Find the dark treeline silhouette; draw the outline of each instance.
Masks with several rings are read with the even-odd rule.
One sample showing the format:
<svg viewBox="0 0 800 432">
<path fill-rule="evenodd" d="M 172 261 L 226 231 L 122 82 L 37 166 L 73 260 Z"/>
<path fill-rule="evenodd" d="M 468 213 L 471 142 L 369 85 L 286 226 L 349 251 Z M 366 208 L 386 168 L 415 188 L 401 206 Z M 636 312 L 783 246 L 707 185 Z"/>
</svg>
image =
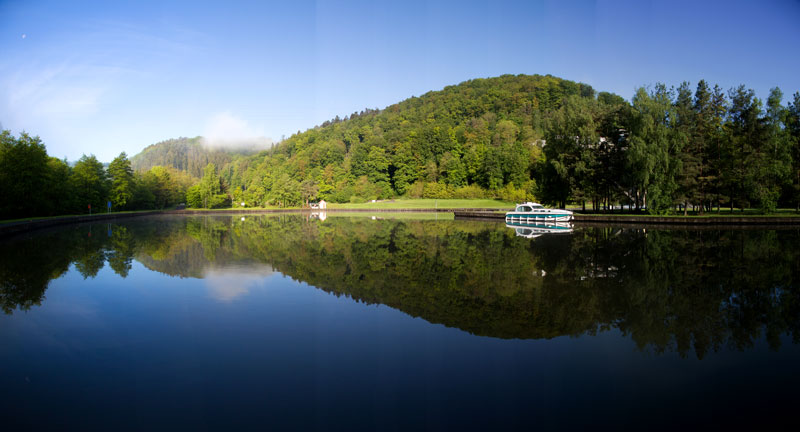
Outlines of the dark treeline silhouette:
<svg viewBox="0 0 800 432">
<path fill-rule="evenodd" d="M 320 198 L 336 202 L 355 202 L 400 196 L 434 198 L 499 198 L 509 201 L 535 200 L 564 207 L 567 203 L 592 204 L 595 210 L 620 205 L 657 214 L 753 207 L 768 213 L 780 206 L 800 209 L 800 92 L 784 106 L 782 92 L 774 87 L 764 102 L 743 85 L 726 91 L 701 80 L 694 88 L 687 81 L 672 89 L 663 84 L 638 89 L 630 102 L 609 92 L 596 92 L 591 86 L 550 76 L 507 75 L 495 78 L 476 79 L 411 98 L 381 110 L 366 110 L 296 134 L 268 150 L 249 155 L 203 148 L 200 138 L 171 140 L 152 145 L 134 158 L 139 169 L 135 174 L 123 153 L 105 172 L 94 157 L 84 157 L 73 167 L 47 156 L 41 141 L 24 134 L 19 139 L 4 131 L 0 151 L 0 217 L 36 216 L 85 210 L 88 204 L 103 206 L 108 197 L 117 208 L 158 208 L 180 202 L 207 208 L 231 206 L 299 205 Z"/>
<path fill-rule="evenodd" d="M 783 334 L 790 334 L 796 344 L 800 337 L 800 253 L 795 246 L 800 240 L 799 230 L 632 230 L 609 228 L 578 229 L 573 235 L 546 235 L 533 240 L 519 237 L 501 224 L 463 221 L 376 221 L 366 218 L 335 217 L 319 222 L 294 215 L 277 217 L 251 217 L 244 221 L 231 217 L 158 217 L 133 220 L 121 225 L 80 226 L 11 240 L 0 247 L 0 301 L 6 313 L 40 304 L 50 280 L 66 272 L 71 262 L 84 277 L 93 277 L 105 264 L 126 278 L 134 258 L 151 269 L 173 276 L 201 278 L 210 269 L 268 266 L 317 288 L 363 302 L 384 304 L 433 323 L 459 328 L 474 334 L 503 338 L 550 338 L 567 335 L 576 336 L 617 329 L 630 337 L 642 348 L 657 352 L 676 351 L 683 356 L 693 352 L 699 357 L 728 345 L 743 350 L 763 337 L 776 350 Z"/>
</svg>

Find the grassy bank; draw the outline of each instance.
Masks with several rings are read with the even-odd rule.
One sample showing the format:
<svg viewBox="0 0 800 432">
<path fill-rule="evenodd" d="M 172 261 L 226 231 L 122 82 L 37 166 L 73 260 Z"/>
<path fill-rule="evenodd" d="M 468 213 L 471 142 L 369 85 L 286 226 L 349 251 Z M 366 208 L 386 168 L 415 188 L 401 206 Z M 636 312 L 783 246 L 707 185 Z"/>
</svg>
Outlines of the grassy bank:
<svg viewBox="0 0 800 432">
<path fill-rule="evenodd" d="M 328 208 L 335 209 L 409 209 L 460 208 L 503 208 L 514 209 L 515 203 L 489 199 L 398 199 L 396 200 L 391 200 L 363 203 L 330 203 Z"/>
<path fill-rule="evenodd" d="M 326 213 L 328 218 L 343 217 L 359 217 L 364 218 L 387 219 L 416 220 L 454 220 L 454 214 L 451 212 L 380 212 L 373 213 L 367 212 L 357 212 L 337 211 L 335 212 Z"/>
</svg>

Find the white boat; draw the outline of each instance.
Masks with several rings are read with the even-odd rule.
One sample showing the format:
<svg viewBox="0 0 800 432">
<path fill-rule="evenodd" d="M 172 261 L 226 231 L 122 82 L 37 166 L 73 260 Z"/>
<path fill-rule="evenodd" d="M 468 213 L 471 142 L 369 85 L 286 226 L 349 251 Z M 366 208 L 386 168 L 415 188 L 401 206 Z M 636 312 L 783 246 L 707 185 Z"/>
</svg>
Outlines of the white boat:
<svg viewBox="0 0 800 432">
<path fill-rule="evenodd" d="M 514 211 L 507 212 L 505 217 L 506 223 L 541 223 L 564 222 L 569 222 L 573 217 L 573 212 L 561 209 L 549 209 L 537 203 L 527 202 L 517 205 Z"/>
</svg>

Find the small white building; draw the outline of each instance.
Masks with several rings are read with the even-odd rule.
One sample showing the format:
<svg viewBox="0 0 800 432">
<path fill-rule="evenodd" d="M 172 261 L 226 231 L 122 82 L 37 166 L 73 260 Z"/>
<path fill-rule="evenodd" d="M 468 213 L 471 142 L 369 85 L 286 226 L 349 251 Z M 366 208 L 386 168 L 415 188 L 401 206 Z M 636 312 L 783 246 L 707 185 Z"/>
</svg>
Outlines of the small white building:
<svg viewBox="0 0 800 432">
<path fill-rule="evenodd" d="M 326 209 L 327 205 L 327 202 L 323 200 L 320 200 L 318 204 L 318 208 L 321 209 Z"/>
</svg>

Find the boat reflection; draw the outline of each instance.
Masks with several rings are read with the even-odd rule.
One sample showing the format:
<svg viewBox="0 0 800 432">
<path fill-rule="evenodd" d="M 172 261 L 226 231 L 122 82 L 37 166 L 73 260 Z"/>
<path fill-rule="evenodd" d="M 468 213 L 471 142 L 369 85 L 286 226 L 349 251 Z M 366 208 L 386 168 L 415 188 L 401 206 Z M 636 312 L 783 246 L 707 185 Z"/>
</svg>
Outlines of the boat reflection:
<svg viewBox="0 0 800 432">
<path fill-rule="evenodd" d="M 528 238 L 536 238 L 545 234 L 567 234 L 573 232 L 573 226 L 571 222 L 541 223 L 519 223 L 507 222 L 505 227 L 514 229 L 517 236 Z"/>
</svg>

